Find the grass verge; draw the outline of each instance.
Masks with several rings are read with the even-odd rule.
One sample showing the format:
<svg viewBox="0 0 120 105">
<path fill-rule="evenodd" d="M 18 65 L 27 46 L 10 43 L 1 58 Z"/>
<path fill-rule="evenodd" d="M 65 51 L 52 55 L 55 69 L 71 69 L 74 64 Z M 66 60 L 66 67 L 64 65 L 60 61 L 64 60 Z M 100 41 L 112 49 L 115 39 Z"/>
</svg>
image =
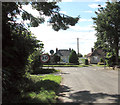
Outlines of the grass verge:
<svg viewBox="0 0 120 105">
<path fill-rule="evenodd" d="M 60 85 L 61 80 L 61 76 L 50 75 L 40 76 L 35 75 L 31 75 L 30 78 L 29 85 L 25 90 L 23 95 L 22 96 L 22 102 L 27 103 L 56 103 L 57 95 L 56 96 L 59 87 Z"/>
<path fill-rule="evenodd" d="M 32 74 L 47 74 L 60 72 L 60 70 L 53 69 L 49 69 L 45 68 L 47 69 L 42 68 L 38 68 L 31 73 Z"/>
<path fill-rule="evenodd" d="M 87 65 L 81 64 L 83 65 L 43 65 L 43 67 L 87 67 L 91 65 Z"/>
</svg>

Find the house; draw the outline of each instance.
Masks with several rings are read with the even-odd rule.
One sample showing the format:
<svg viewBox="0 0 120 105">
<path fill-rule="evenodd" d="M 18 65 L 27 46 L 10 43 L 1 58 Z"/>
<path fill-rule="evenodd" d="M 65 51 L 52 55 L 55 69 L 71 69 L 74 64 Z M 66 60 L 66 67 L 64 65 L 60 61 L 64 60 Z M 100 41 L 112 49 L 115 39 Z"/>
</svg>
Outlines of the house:
<svg viewBox="0 0 120 105">
<path fill-rule="evenodd" d="M 98 64 L 96 63 L 100 62 L 101 57 L 103 60 L 105 55 L 105 54 L 101 48 L 95 49 L 95 51 L 92 47 L 91 52 L 92 53 L 87 54 L 86 58 L 87 57 L 88 58 L 88 62 L 94 64 Z"/>
<path fill-rule="evenodd" d="M 56 49 L 56 53 L 59 57 L 60 56 L 61 61 L 59 62 L 64 63 L 69 63 L 69 57 L 72 50 L 70 49 L 72 48 L 66 49 L 59 49 L 59 51 L 57 47 Z"/>
</svg>

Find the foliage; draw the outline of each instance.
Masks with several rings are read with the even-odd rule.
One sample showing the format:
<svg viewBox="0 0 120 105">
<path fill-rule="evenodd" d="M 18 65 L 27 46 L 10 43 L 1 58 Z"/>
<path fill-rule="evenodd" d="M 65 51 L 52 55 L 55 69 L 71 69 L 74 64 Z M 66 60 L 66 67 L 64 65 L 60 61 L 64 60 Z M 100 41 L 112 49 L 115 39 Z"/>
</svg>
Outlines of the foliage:
<svg viewBox="0 0 120 105">
<path fill-rule="evenodd" d="M 109 66 L 114 66 L 116 62 L 115 61 L 115 55 L 111 52 L 110 52 L 106 54 L 106 58 L 105 62 L 106 60 L 106 65 Z"/>
<path fill-rule="evenodd" d="M 95 12 L 97 16 L 96 18 L 93 18 L 95 24 L 96 24 L 95 28 L 97 31 L 96 35 L 97 37 L 97 42 L 95 44 L 95 48 L 99 47 L 103 48 L 105 52 L 114 52 L 116 61 L 116 64 L 118 64 L 118 54 L 120 39 L 120 20 L 119 22 L 120 18 L 120 2 L 117 2 L 113 3 L 107 2 L 107 4 L 105 8 L 104 8 L 100 6 L 100 9 L 99 7 L 98 12 Z"/>
<path fill-rule="evenodd" d="M 36 50 L 36 48 L 38 48 L 42 47 L 42 43 L 33 36 L 30 31 L 25 28 L 23 24 L 16 23 L 15 20 L 17 14 L 20 14 L 20 10 L 18 10 L 18 8 L 15 2 L 10 3 L 6 2 L 5 2 L 3 3 L 2 4 L 2 35 L 3 33 L 2 42 L 2 60 L 3 58 L 2 64 L 3 74 L 2 72 L 3 83 L 2 88 L 3 86 L 3 96 L 9 92 L 13 93 L 18 93 L 18 95 L 20 91 L 22 86 L 20 81 L 25 78 L 25 74 L 26 72 L 25 67 L 27 63 L 27 60 L 28 56 Z"/>
<path fill-rule="evenodd" d="M 35 51 L 28 57 L 28 64 L 26 66 L 27 71 L 29 72 L 33 72 L 38 68 L 42 66 L 42 64 L 40 60 L 40 56 L 41 56 L 43 52 L 42 53 L 42 48 L 40 51 L 39 49 Z"/>
<path fill-rule="evenodd" d="M 36 59 L 34 59 L 36 56 L 37 58 L 39 54 L 36 53 L 38 52 L 34 52 L 37 48 L 41 49 L 43 48 L 43 44 L 33 36 L 29 30 L 28 27 L 30 27 L 37 27 L 39 24 L 44 23 L 45 19 L 43 18 L 46 16 L 50 17 L 48 23 L 50 23 L 55 31 L 59 31 L 61 29 L 65 30 L 69 28 L 70 25 L 74 26 L 78 21 L 79 19 L 79 17 L 74 18 L 63 14 L 59 13 L 60 9 L 56 4 L 58 4 L 55 2 L 34 2 L 30 1 L 32 2 L 2 2 L 2 36 L 3 34 L 2 41 L 2 67 L 3 71 L 2 75 L 3 79 L 3 97 L 7 94 L 10 99 L 9 95 L 12 93 L 19 94 L 24 86 L 22 86 L 22 80 L 23 82 L 25 78 L 26 80 L 26 70 L 29 70 L 29 66 L 26 66 L 27 64 L 32 63 L 32 68 L 36 69 L 35 68 L 36 64 L 38 66 L 40 62 L 38 62 L 38 58 Z M 35 9 L 39 11 L 40 15 L 39 17 L 35 17 L 31 14 L 26 11 L 21 7 L 24 5 L 31 5 L 33 9 Z M 17 15 L 22 16 L 22 22 L 20 23 L 17 22 Z M 27 28 L 27 26 L 23 23 L 26 21 L 29 21 L 29 23 Z M 33 53 L 33 59 L 30 57 L 31 58 L 27 58 L 31 55 L 31 57 Z"/>
<path fill-rule="evenodd" d="M 103 58 L 100 58 L 100 62 L 104 62 Z"/>
<path fill-rule="evenodd" d="M 4 47 L 3 48 L 2 59 L 3 57 L 3 65 L 2 63 L 3 70 L 7 71 L 5 72 L 3 72 L 3 77 L 5 81 L 3 83 L 6 83 L 4 84 L 3 84 L 3 88 L 9 88 L 11 92 L 12 91 L 16 89 L 14 88 L 19 88 L 20 83 L 17 82 L 17 81 L 22 79 L 24 76 L 26 72 L 25 69 L 25 65 L 26 67 L 28 55 L 34 51 L 36 47 L 40 47 L 39 41 L 34 38 L 36 37 L 31 36 L 31 34 L 27 32 L 25 33 L 24 34 L 25 30 L 24 30 L 21 35 L 12 32 L 12 36 L 13 34 L 11 41 L 8 41 L 12 43 L 6 46 L 4 46 L 4 44 L 3 45 Z M 7 74 L 5 73 L 10 74 L 8 77 L 8 79 L 5 75 Z M 7 82 L 8 81 L 12 84 L 4 85 L 8 83 Z M 15 32 L 16 30 L 18 28 L 14 29 Z M 22 30 L 22 27 L 21 28 Z"/>
<path fill-rule="evenodd" d="M 57 65 L 57 62 L 61 61 L 60 60 L 60 56 L 59 56 L 56 54 L 54 54 L 54 61 Z"/>
<path fill-rule="evenodd" d="M 88 59 L 85 59 L 85 65 L 88 65 Z"/>
<path fill-rule="evenodd" d="M 79 52 L 78 57 L 82 57 L 84 56 L 80 53 Z"/>
<path fill-rule="evenodd" d="M 78 57 L 75 51 L 73 49 L 72 52 L 70 54 L 69 59 L 69 63 L 78 64 L 79 64 L 78 59 Z"/>
<path fill-rule="evenodd" d="M 76 64 L 78 65 L 74 65 L 72 62 L 72 64 L 68 64 L 60 65 L 43 65 L 43 67 L 88 67 L 89 65 L 82 64 L 80 65 Z"/>
<path fill-rule="evenodd" d="M 50 54 L 54 54 L 54 50 L 50 50 Z"/>
<path fill-rule="evenodd" d="M 14 96 L 12 100 L 9 98 L 5 98 L 7 97 L 3 98 L 7 100 L 3 101 L 3 103 L 9 103 L 7 102 L 14 103 L 54 103 L 58 102 L 56 101 L 58 89 L 60 85 L 61 79 L 62 79 L 61 76 L 50 75 L 40 76 L 34 75 L 30 75 L 30 76 L 26 83 L 27 83 L 24 87 L 24 93 L 23 91 L 22 96 L 17 95 L 19 94 L 15 95 L 17 96 L 16 98 L 13 93 L 12 96 Z"/>
<path fill-rule="evenodd" d="M 35 75 L 31 75 L 30 80 L 32 80 L 28 82 L 29 84 L 28 86 L 30 87 L 26 87 L 26 91 L 24 95 L 23 100 L 25 103 L 32 103 L 30 102 L 35 103 L 55 103 L 56 101 L 57 94 L 58 88 L 62 78 L 61 77 L 61 76 L 50 75 L 40 76 Z M 27 97 L 27 101 L 26 99 Z"/>
<path fill-rule="evenodd" d="M 60 70 L 53 69 L 49 69 L 48 67 L 48 69 L 38 68 L 34 70 L 31 74 L 37 74 L 35 75 L 40 74 L 47 74 L 60 72 Z"/>
<path fill-rule="evenodd" d="M 33 1 L 35 2 L 29 2 L 28 4 L 20 2 L 18 2 L 19 9 L 20 7 L 21 9 L 21 5 L 31 5 L 33 9 L 35 9 L 39 12 L 40 16 L 40 17 L 37 18 L 33 16 L 29 13 L 22 9 L 23 10 L 22 13 L 23 11 L 22 16 L 23 20 L 30 20 L 30 23 L 27 25 L 30 27 L 37 27 L 40 23 L 44 23 L 45 19 L 43 18 L 46 16 L 49 18 L 48 23 L 53 26 L 52 27 L 55 31 L 59 31 L 60 29 L 64 30 L 68 29 L 70 25 L 73 26 L 78 22 L 79 18 L 79 16 L 75 18 L 71 17 L 61 13 L 59 13 L 60 9 L 58 5 L 57 6 L 57 2 L 37 2 Z"/>
</svg>

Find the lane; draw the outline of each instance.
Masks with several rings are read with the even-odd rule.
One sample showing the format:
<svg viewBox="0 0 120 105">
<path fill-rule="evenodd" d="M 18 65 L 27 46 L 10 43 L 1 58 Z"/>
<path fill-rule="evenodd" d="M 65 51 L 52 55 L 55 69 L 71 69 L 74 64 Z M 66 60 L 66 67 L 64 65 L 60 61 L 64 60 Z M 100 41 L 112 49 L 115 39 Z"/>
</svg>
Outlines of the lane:
<svg viewBox="0 0 120 105">
<path fill-rule="evenodd" d="M 55 69 L 59 69 L 63 72 L 61 73 L 63 78 L 61 85 L 62 85 L 62 87 L 60 92 L 60 96 L 59 98 L 64 102 L 71 102 L 88 103 L 113 103 L 118 101 L 118 71 L 110 70 L 104 70 L 103 68 L 99 67 L 85 67 L 81 68 L 75 67 L 68 67 L 62 68 L 58 67 Z"/>
</svg>

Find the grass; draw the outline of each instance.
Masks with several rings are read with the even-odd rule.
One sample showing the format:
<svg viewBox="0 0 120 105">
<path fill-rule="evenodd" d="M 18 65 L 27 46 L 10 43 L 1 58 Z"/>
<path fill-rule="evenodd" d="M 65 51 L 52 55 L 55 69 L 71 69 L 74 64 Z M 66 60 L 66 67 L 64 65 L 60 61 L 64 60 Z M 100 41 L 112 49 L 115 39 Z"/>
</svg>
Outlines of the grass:
<svg viewBox="0 0 120 105">
<path fill-rule="evenodd" d="M 30 78 L 29 86 L 26 88 L 24 93 L 22 97 L 22 101 L 25 103 L 56 103 L 57 95 L 56 95 L 58 91 L 58 89 L 60 85 L 61 79 L 62 79 L 61 76 L 49 75 L 39 76 L 35 75 L 31 75 Z"/>
<path fill-rule="evenodd" d="M 80 65 L 43 65 L 43 67 L 87 67 L 91 65 L 86 65 L 82 64 Z"/>
<path fill-rule="evenodd" d="M 93 67 L 97 67 L 95 66 L 100 67 L 104 67 L 104 65 L 94 64 L 92 64 Z M 106 64 L 105 67 L 107 66 Z"/>
<path fill-rule="evenodd" d="M 42 68 L 38 68 L 31 73 L 32 74 L 47 74 L 60 72 L 60 70 L 52 69 L 46 69 Z"/>
</svg>

